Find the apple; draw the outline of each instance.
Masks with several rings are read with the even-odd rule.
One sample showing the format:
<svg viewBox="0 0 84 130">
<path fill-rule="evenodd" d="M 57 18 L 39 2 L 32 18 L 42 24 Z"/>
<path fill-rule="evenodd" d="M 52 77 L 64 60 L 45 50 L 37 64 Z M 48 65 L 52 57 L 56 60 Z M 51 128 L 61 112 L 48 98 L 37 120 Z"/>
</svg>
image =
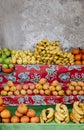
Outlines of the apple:
<svg viewBox="0 0 84 130">
<path fill-rule="evenodd" d="M 4 64 L 9 64 L 10 61 L 9 58 L 5 58 L 4 60 Z"/>
<path fill-rule="evenodd" d="M 39 83 L 43 85 L 44 84 L 46 83 L 46 79 L 45 78 L 41 78 L 39 81 Z"/>
<path fill-rule="evenodd" d="M 22 89 L 21 88 L 20 92 L 22 95 L 26 95 L 26 90 Z"/>
<path fill-rule="evenodd" d="M 21 90 L 22 89 L 22 85 L 21 84 L 17 84 L 16 87 L 17 90 Z"/>
<path fill-rule="evenodd" d="M 58 82 L 59 81 L 55 80 L 50 84 L 53 86 L 57 86 L 58 84 Z"/>
<path fill-rule="evenodd" d="M 28 84 L 28 85 L 31 90 L 34 90 L 35 89 L 35 85 L 31 83 Z"/>
<path fill-rule="evenodd" d="M 29 89 L 28 88 L 28 84 L 25 84 L 21 87 L 25 90 Z"/>
<path fill-rule="evenodd" d="M 46 90 L 49 88 L 48 82 L 47 84 L 46 82 L 43 86 L 43 89 Z"/>
<path fill-rule="evenodd" d="M 50 95 L 50 90 L 48 88 L 46 91 L 45 89 L 45 94 L 48 95 Z"/>
<path fill-rule="evenodd" d="M 13 68 L 15 66 L 13 64 L 9 64 L 9 68 Z"/>
<path fill-rule="evenodd" d="M 51 91 L 55 91 L 55 87 L 53 86 L 49 86 L 49 90 Z"/>
<path fill-rule="evenodd" d="M 0 58 L 0 64 L 4 63 L 3 62 L 3 58 Z"/>
<path fill-rule="evenodd" d="M 27 95 L 28 93 L 29 95 L 33 93 L 31 89 L 28 89 L 27 91 Z"/>
<path fill-rule="evenodd" d="M 39 93 L 42 95 L 44 95 L 45 91 L 41 89 L 40 88 Z"/>
<path fill-rule="evenodd" d="M 9 91 L 10 89 L 11 88 L 7 85 L 5 85 L 4 88 L 5 91 Z"/>
<path fill-rule="evenodd" d="M 21 95 L 20 94 L 19 90 L 15 90 L 17 91 L 14 91 L 14 95 L 19 96 L 17 95 Z"/>
<path fill-rule="evenodd" d="M 39 90 L 38 89 L 34 89 L 33 92 L 35 94 L 39 94 Z"/>
<path fill-rule="evenodd" d="M 5 51 L 5 53 L 7 57 L 11 55 L 9 54 L 11 54 L 9 50 Z"/>
<path fill-rule="evenodd" d="M 57 96 L 58 94 L 58 92 L 56 91 L 52 91 L 52 95 Z"/>
<path fill-rule="evenodd" d="M 71 90 L 67 89 L 66 92 L 67 95 L 72 95 L 72 94 Z"/>
<path fill-rule="evenodd" d="M 63 88 L 59 85 L 57 85 L 56 88 L 57 91 L 59 91 Z"/>
<path fill-rule="evenodd" d="M 6 64 L 2 64 L 2 68 L 4 69 L 8 69 L 8 65 Z"/>
</svg>

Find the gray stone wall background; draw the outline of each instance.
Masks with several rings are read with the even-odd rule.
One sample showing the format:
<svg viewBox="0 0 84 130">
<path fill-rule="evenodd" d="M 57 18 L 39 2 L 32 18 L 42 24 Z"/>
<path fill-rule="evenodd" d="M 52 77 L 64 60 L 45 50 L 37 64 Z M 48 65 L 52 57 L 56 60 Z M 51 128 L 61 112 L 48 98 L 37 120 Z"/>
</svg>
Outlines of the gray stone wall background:
<svg viewBox="0 0 84 130">
<path fill-rule="evenodd" d="M 84 46 L 84 0 L 0 0 L 0 48 L 7 47 L 14 49 L 32 49 L 35 44 L 39 41 L 45 38 L 49 39 L 50 40 L 60 40 L 62 47 L 66 49 L 65 50 L 69 49 L 72 47 L 79 47 L 83 48 Z"/>
</svg>

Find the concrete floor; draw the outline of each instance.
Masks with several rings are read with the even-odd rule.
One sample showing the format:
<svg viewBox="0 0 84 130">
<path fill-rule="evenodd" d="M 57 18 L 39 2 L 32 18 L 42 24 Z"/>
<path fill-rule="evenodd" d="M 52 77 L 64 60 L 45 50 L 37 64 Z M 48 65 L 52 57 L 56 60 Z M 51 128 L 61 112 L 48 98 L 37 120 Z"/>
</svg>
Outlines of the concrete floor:
<svg viewBox="0 0 84 130">
<path fill-rule="evenodd" d="M 84 0 L 0 0 L 0 47 L 7 47 L 17 49 L 32 49 L 33 47 L 36 43 L 44 38 L 46 38 L 50 40 L 60 40 L 61 42 L 62 47 L 66 50 L 70 49 L 72 47 L 84 47 Z"/>
</svg>

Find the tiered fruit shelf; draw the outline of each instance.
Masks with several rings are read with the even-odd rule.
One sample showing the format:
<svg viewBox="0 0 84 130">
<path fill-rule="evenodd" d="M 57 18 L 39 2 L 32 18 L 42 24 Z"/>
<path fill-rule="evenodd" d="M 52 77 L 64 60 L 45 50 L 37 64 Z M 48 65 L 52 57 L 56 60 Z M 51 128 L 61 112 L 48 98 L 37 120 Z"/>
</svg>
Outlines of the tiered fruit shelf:
<svg viewBox="0 0 84 130">
<path fill-rule="evenodd" d="M 15 84 L 18 83 L 34 83 L 38 82 L 41 77 L 46 78 L 49 83 L 50 83 L 54 80 L 58 80 L 62 85 L 64 90 L 66 90 L 70 81 L 72 80 L 76 80 L 84 81 L 84 66 L 82 65 L 64 66 L 60 65 L 41 65 L 35 64 L 37 65 L 15 65 L 14 71 L 13 72 L 9 74 L 2 72 L 2 67 L 0 64 L 0 90 L 3 89 L 3 85 L 9 80 L 13 81 Z M 2 97 L 4 100 L 4 105 L 9 106 L 17 105 L 21 103 L 24 103 L 30 105 L 48 105 L 55 104 L 59 102 L 66 104 L 73 104 L 75 100 L 76 101 L 80 101 L 84 102 L 84 95 L 80 96 L 82 95 L 73 96 L 75 95 L 66 96 L 68 95 L 60 96 L 55 96 L 51 95 L 47 96 L 43 95 L 24 95 L 16 96 L 12 95 L 14 96 L 2 96 Z"/>
</svg>

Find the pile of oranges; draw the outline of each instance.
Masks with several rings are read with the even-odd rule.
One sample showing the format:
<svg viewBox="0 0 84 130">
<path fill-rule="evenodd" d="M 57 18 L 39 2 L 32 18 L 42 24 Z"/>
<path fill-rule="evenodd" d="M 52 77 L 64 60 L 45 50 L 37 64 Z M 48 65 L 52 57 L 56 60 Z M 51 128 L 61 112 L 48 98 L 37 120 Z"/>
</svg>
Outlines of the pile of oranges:
<svg viewBox="0 0 84 130">
<path fill-rule="evenodd" d="M 84 49 L 73 49 L 71 53 L 74 55 L 75 64 L 78 65 L 82 65 L 80 64 L 84 65 Z"/>
<path fill-rule="evenodd" d="M 36 115 L 36 111 L 33 109 L 28 109 L 28 107 L 24 104 L 18 104 L 20 105 L 16 108 L 18 109 L 16 110 L 14 115 L 12 116 L 11 112 L 9 112 L 11 111 L 7 109 L 3 104 L 3 100 L 4 99 L 0 98 L 0 122 L 5 123 L 39 123 L 40 121 L 39 117 L 37 116 Z"/>
</svg>

